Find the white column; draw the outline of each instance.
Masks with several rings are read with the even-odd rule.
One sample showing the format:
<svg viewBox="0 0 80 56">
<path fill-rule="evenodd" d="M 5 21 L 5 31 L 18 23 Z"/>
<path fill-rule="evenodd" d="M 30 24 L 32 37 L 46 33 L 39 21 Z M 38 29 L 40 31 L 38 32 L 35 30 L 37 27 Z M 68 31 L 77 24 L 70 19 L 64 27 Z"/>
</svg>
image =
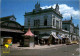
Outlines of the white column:
<svg viewBox="0 0 80 56">
<path fill-rule="evenodd" d="M 60 20 L 61 24 L 61 30 L 62 28 L 62 20 Z"/>
<path fill-rule="evenodd" d="M 61 25 L 60 22 L 59 20 L 59 22 L 59 30 Z"/>
<path fill-rule="evenodd" d="M 55 21 L 54 25 L 56 28 L 56 18 Z"/>
</svg>

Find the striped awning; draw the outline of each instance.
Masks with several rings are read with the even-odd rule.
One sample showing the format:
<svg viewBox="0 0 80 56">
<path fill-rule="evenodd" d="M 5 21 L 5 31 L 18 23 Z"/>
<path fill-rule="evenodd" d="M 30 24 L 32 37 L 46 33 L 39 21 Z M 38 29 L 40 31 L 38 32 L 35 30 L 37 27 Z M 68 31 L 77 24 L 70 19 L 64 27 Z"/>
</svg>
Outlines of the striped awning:
<svg viewBox="0 0 80 56">
<path fill-rule="evenodd" d="M 63 38 L 69 38 L 69 37 L 64 35 L 63 33 L 61 36 Z"/>
<path fill-rule="evenodd" d="M 65 35 L 63 34 L 60 36 L 63 38 L 65 38 Z"/>
<path fill-rule="evenodd" d="M 58 35 L 58 38 L 62 40 L 62 38 L 58 33 L 57 37 Z"/>
<path fill-rule="evenodd" d="M 52 35 L 55 39 L 59 39 L 56 35 L 52 34 Z"/>
</svg>

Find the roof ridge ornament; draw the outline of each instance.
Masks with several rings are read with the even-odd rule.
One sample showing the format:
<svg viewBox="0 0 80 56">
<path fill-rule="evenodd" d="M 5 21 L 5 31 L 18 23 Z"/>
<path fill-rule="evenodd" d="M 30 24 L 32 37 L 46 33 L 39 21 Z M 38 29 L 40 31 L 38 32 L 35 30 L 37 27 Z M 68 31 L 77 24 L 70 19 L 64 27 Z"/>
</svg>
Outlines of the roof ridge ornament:
<svg viewBox="0 0 80 56">
<path fill-rule="evenodd" d="M 70 20 L 71 22 L 72 24 L 72 15 Z"/>
<path fill-rule="evenodd" d="M 35 9 L 33 10 L 38 11 L 42 10 L 41 9 L 40 6 L 40 2 L 39 4 L 37 0 L 37 3 L 35 5 Z"/>
<path fill-rule="evenodd" d="M 55 9 L 55 11 L 59 14 L 60 14 L 59 7 L 58 3 L 57 2 Z"/>
<path fill-rule="evenodd" d="M 71 15 L 71 19 L 72 21 L 72 17 Z"/>
<path fill-rule="evenodd" d="M 57 2 L 56 7 L 55 9 L 59 10 L 59 6 Z"/>
</svg>

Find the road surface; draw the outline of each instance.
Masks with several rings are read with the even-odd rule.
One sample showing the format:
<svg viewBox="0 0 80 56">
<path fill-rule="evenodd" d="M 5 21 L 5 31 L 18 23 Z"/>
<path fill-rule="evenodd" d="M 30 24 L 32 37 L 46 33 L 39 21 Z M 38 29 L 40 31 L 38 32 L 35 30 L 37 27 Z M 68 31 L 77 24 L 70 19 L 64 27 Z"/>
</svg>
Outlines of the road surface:
<svg viewBox="0 0 80 56">
<path fill-rule="evenodd" d="M 43 49 L 29 49 L 21 50 L 15 49 L 11 49 L 11 52 L 7 54 L 2 54 L 2 56 L 79 56 L 79 50 L 78 52 L 79 46 L 80 45 L 75 44 L 71 45 L 67 45 L 58 47 L 60 46 L 56 47 L 54 47 Z"/>
</svg>

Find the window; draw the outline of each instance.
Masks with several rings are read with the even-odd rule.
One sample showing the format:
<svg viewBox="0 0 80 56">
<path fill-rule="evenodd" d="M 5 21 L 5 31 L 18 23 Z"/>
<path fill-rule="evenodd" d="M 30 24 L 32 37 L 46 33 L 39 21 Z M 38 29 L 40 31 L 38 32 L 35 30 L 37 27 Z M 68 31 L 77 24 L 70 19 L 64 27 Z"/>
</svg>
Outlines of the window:
<svg viewBox="0 0 80 56">
<path fill-rule="evenodd" d="M 44 26 L 47 26 L 47 17 L 49 16 L 44 16 Z"/>
<path fill-rule="evenodd" d="M 44 26 L 47 26 L 47 19 L 44 19 Z"/>
<path fill-rule="evenodd" d="M 34 26 L 36 26 L 36 20 L 34 20 Z"/>
<path fill-rule="evenodd" d="M 56 21 L 56 28 L 59 28 L 59 21 Z"/>
<path fill-rule="evenodd" d="M 64 29 L 67 30 L 67 28 Z"/>
<path fill-rule="evenodd" d="M 40 20 L 34 20 L 34 26 L 39 27 L 40 23 Z"/>
<path fill-rule="evenodd" d="M 13 18 L 10 18 L 11 21 L 16 21 L 15 18 L 11 17 Z"/>
<path fill-rule="evenodd" d="M 53 19 L 53 26 L 55 26 L 55 19 Z"/>
<path fill-rule="evenodd" d="M 62 21 L 60 19 L 60 29 L 62 29 Z"/>
<path fill-rule="evenodd" d="M 55 18 L 55 16 L 52 17 Z"/>
</svg>

